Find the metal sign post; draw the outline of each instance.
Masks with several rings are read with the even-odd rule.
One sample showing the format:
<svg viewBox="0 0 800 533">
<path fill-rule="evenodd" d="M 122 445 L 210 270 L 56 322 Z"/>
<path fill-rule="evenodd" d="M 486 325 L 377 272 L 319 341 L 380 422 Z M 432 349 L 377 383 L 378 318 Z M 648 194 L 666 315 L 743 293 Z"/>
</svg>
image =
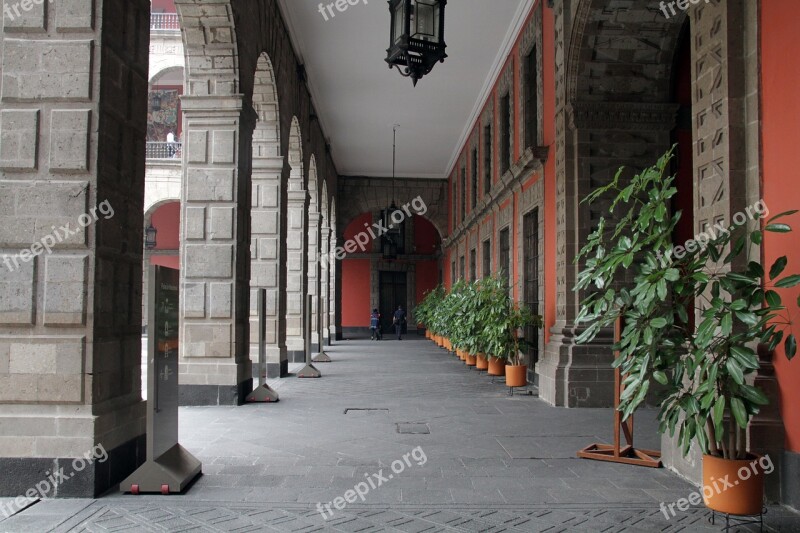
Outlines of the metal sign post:
<svg viewBox="0 0 800 533">
<path fill-rule="evenodd" d="M 267 382 L 266 341 L 266 289 L 258 289 L 257 296 L 258 328 L 258 363 L 254 364 L 259 382 L 259 386 L 252 391 L 245 399 L 245 403 L 270 403 L 279 401 L 279 396 L 277 392 L 270 388 Z"/>
<path fill-rule="evenodd" d="M 150 266 L 148 357 L 147 381 L 148 385 L 147 418 L 147 461 L 119 485 L 122 491 L 137 494 L 144 492 L 179 493 L 201 472 L 202 464 L 178 443 L 179 396 L 178 392 L 179 304 L 179 271 L 161 266 Z"/>
<path fill-rule="evenodd" d="M 321 373 L 313 366 L 311 356 L 311 336 L 312 332 L 311 313 L 313 296 L 308 295 L 306 301 L 306 311 L 304 316 L 305 320 L 304 326 L 305 354 L 306 365 L 297 375 L 298 378 L 321 378 Z"/>
<path fill-rule="evenodd" d="M 322 324 L 323 318 L 323 303 L 325 300 L 323 296 L 319 301 L 317 317 L 318 331 L 318 339 L 319 351 L 318 355 L 314 357 L 313 362 L 320 363 L 331 363 L 332 361 L 330 357 L 324 352 L 324 336 Z"/>
</svg>

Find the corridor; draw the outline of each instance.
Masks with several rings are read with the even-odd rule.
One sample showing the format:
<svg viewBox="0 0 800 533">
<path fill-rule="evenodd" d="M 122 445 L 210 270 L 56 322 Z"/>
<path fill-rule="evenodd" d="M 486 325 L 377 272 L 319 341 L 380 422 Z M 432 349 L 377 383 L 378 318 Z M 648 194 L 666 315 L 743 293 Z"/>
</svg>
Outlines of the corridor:
<svg viewBox="0 0 800 533">
<path fill-rule="evenodd" d="M 280 403 L 229 407 L 185 407 L 181 409 L 181 443 L 203 462 L 203 475 L 184 496 L 126 496 L 114 491 L 97 500 L 45 500 L 0 523 L 2 532 L 167 532 L 190 531 L 229 532 L 294 531 L 428 531 L 587 531 L 719 531 L 707 525 L 705 508 L 693 508 L 667 520 L 659 507 L 687 497 L 696 489 L 664 469 L 656 470 L 575 459 L 575 452 L 587 444 L 611 439 L 611 410 L 553 408 L 531 395 L 508 396 L 505 385 L 463 365 L 456 357 L 413 335 L 400 342 L 343 341 L 329 349 L 333 364 L 318 365 L 324 376 L 318 380 L 285 379 L 275 383 L 281 395 Z M 323 517 L 318 510 L 368 479 L 376 480 L 378 475 L 385 479 L 371 486 L 360 500 Z M 658 447 L 652 410 L 637 415 L 637 443 L 643 447 Z M 766 516 L 771 531 L 798 531 L 800 519 L 776 508 Z"/>
</svg>

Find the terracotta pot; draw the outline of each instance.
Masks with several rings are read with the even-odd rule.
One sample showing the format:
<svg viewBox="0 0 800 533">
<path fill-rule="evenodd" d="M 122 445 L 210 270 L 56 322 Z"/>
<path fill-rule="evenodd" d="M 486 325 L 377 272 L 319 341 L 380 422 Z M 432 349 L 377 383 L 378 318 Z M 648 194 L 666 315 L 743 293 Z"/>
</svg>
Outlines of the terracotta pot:
<svg viewBox="0 0 800 533">
<path fill-rule="evenodd" d="M 765 474 L 763 468 L 759 463 L 761 456 L 753 454 L 748 454 L 748 459 L 742 460 L 725 459 L 709 455 L 703 455 L 703 496 L 705 505 L 714 511 L 742 516 L 758 515 L 762 512 L 764 496 L 764 480 Z"/>
<path fill-rule="evenodd" d="M 477 357 L 474 355 L 470 354 L 467 352 L 465 352 L 465 357 L 466 365 L 472 367 L 476 366 L 477 362 Z"/>
<path fill-rule="evenodd" d="M 506 365 L 505 369 L 506 385 L 509 387 L 522 387 L 527 386 L 527 365 L 521 365 L 517 366 L 511 365 Z"/>
<path fill-rule="evenodd" d="M 463 361 L 467 360 L 466 359 L 466 354 L 463 350 L 457 349 L 456 352 L 459 358 Z"/>
<path fill-rule="evenodd" d="M 492 376 L 504 376 L 506 368 L 505 360 L 492 357 L 489 357 L 488 362 L 488 374 Z"/>
<path fill-rule="evenodd" d="M 479 353 L 476 358 L 476 366 L 477 370 L 487 370 L 489 362 L 485 354 Z"/>
</svg>

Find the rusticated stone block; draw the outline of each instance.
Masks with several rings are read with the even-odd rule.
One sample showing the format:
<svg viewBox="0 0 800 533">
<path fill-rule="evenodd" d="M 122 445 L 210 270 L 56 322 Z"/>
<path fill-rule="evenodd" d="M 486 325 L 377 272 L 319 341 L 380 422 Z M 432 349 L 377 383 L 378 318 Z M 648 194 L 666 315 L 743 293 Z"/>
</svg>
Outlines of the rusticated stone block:
<svg viewBox="0 0 800 533">
<path fill-rule="evenodd" d="M 45 260 L 44 315 L 44 321 L 46 325 L 79 325 L 85 323 L 86 309 L 86 288 L 87 256 L 48 256 Z"/>
<path fill-rule="evenodd" d="M 51 114 L 50 139 L 50 171 L 86 171 L 88 167 L 90 110 L 54 110 Z"/>
<path fill-rule="evenodd" d="M 93 29 L 94 25 L 94 0 L 58 0 L 56 7 L 56 29 L 60 32 L 66 32 L 89 31 Z"/>
<path fill-rule="evenodd" d="M 91 95 L 91 71 L 92 41 L 56 41 L 7 39 L 4 43 L 2 97 L 2 101 L 32 101 L 47 100 L 70 101 L 88 101 Z"/>
<path fill-rule="evenodd" d="M 20 2 L 9 0 L 3 0 L 3 4 L 8 6 L 3 8 L 3 28 L 6 33 L 19 32 L 44 32 L 46 28 L 46 18 L 48 2 L 44 2 L 41 0 L 26 2 Z"/>
<path fill-rule="evenodd" d="M 0 168 L 8 170 L 31 170 L 37 168 L 38 131 L 39 127 L 39 110 L 0 110 Z"/>
<path fill-rule="evenodd" d="M 37 258 L 27 262 L 18 261 L 19 267 L 9 258 L 4 258 L 4 264 L 0 264 L 0 324 L 7 325 L 32 325 L 35 321 L 35 276 Z"/>
<path fill-rule="evenodd" d="M 230 278 L 233 274 L 233 245 L 226 245 L 195 244 L 186 246 L 186 264 L 184 268 L 187 278 Z"/>
</svg>

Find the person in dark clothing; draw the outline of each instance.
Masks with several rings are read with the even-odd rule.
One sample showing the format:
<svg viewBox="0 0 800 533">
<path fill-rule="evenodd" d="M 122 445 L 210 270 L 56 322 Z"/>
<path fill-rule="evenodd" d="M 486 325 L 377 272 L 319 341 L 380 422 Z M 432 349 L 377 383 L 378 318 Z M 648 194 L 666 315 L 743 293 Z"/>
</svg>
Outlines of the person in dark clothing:
<svg viewBox="0 0 800 533">
<path fill-rule="evenodd" d="M 397 307 L 399 308 L 395 312 L 393 321 L 398 340 L 402 340 L 402 329 L 406 319 L 406 314 L 401 305 Z"/>
<path fill-rule="evenodd" d="M 381 340 L 380 321 L 380 314 L 377 309 L 373 309 L 371 316 L 371 322 L 370 327 L 372 335 L 371 336 L 371 340 Z"/>
</svg>

